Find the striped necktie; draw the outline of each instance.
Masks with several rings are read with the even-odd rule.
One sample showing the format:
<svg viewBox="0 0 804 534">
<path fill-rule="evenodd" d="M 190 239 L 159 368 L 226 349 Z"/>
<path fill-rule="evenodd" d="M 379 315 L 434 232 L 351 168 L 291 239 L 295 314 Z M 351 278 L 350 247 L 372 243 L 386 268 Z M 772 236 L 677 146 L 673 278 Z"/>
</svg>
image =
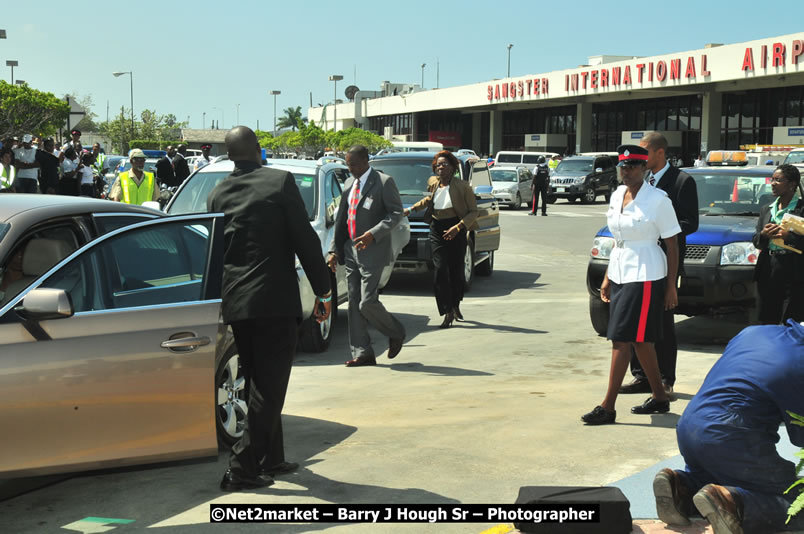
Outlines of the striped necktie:
<svg viewBox="0 0 804 534">
<path fill-rule="evenodd" d="M 651 171 L 649 179 L 649 183 L 651 186 L 655 186 L 656 180 L 654 175 Z"/>
<path fill-rule="evenodd" d="M 347 228 L 350 239 L 354 239 L 356 232 L 356 218 L 357 208 L 360 198 L 360 180 L 356 178 L 350 198 L 347 221 Z"/>
</svg>

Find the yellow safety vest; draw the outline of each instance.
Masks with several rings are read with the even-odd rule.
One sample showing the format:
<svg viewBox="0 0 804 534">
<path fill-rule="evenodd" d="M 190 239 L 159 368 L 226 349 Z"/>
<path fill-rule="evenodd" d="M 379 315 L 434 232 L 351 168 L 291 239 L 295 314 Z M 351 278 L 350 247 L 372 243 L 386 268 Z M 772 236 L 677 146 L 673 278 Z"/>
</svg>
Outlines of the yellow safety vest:
<svg viewBox="0 0 804 534">
<path fill-rule="evenodd" d="M 154 186 L 154 173 L 144 172 L 144 177 L 139 187 L 129 175 L 129 171 L 125 171 L 119 175 L 120 185 L 122 190 L 123 196 L 122 202 L 129 204 L 134 204 L 141 205 L 145 202 L 153 200 Z"/>
<path fill-rule="evenodd" d="M 12 165 L 8 167 L 11 167 L 7 170 L 4 165 L 0 165 L 0 188 L 4 188 L 3 189 L 12 187 L 16 174 L 16 167 Z"/>
<path fill-rule="evenodd" d="M 549 168 L 551 169 L 555 169 L 558 165 L 559 161 L 557 160 L 550 160 L 548 163 Z"/>
</svg>

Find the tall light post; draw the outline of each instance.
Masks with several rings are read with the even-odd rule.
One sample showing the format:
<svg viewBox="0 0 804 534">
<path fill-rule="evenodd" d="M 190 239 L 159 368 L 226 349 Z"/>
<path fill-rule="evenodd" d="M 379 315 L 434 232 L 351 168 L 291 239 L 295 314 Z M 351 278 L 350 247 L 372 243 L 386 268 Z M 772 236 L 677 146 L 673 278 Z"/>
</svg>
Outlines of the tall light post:
<svg viewBox="0 0 804 534">
<path fill-rule="evenodd" d="M 336 131 L 337 127 L 337 81 L 343 80 L 343 75 L 330 75 L 329 80 L 334 82 L 334 91 L 333 110 L 334 108 L 333 117 L 333 131 Z"/>
<path fill-rule="evenodd" d="M 202 112 L 202 129 L 205 129 L 205 120 L 206 112 Z"/>
<path fill-rule="evenodd" d="M 221 120 L 219 124 L 218 122 L 218 128 L 225 128 L 225 114 L 223 108 L 213 107 L 213 110 L 217 110 L 220 111 L 221 115 Z M 221 123 L 223 123 L 223 126 L 221 126 Z"/>
<path fill-rule="evenodd" d="M 126 74 L 130 75 L 130 94 L 131 116 L 131 124 L 132 136 L 135 130 L 134 123 L 134 118 L 133 95 L 133 71 L 127 71 L 125 72 L 114 72 L 112 76 L 119 77 Z"/>
<path fill-rule="evenodd" d="M 7 37 L 6 30 L 4 29 L 0 29 L 0 39 L 6 39 Z"/>
<path fill-rule="evenodd" d="M 14 82 L 14 67 L 18 66 L 18 61 L 14 60 L 7 60 L 5 65 L 11 68 L 11 83 L 13 86 Z"/>
<path fill-rule="evenodd" d="M 236 104 L 237 112 L 236 111 L 237 124 L 235 125 L 239 125 L 240 124 L 239 117 L 239 113 L 240 103 Z"/>
<path fill-rule="evenodd" d="M 273 96 L 274 103 L 273 114 L 273 131 L 272 133 L 275 137 L 276 133 L 276 109 L 277 95 L 281 94 L 281 90 L 272 90 L 268 93 Z"/>
<path fill-rule="evenodd" d="M 422 63 L 421 66 L 421 84 L 422 90 L 424 87 L 424 69 L 426 65 L 426 63 Z"/>
<path fill-rule="evenodd" d="M 511 48 L 515 45 L 511 44 L 509 44 L 507 45 L 508 53 L 508 60 L 507 77 L 511 78 L 510 77 L 510 66 Z"/>
</svg>

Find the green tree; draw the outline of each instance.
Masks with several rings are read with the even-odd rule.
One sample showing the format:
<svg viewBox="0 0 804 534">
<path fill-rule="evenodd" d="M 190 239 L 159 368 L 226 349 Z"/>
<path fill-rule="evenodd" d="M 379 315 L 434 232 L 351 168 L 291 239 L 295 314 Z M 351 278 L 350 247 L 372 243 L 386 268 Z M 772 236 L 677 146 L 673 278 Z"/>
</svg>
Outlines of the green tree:
<svg viewBox="0 0 804 534">
<path fill-rule="evenodd" d="M 257 137 L 259 143 L 262 148 L 272 149 L 273 135 L 269 132 L 260 130 L 256 130 L 255 133 Z"/>
<path fill-rule="evenodd" d="M 32 88 L 27 85 L 12 85 L 4 81 L 0 81 L 0 140 L 15 135 L 19 136 L 28 133 L 40 136 L 49 136 L 55 134 L 60 127 L 64 125 L 69 115 L 70 107 L 66 102 L 56 97 L 51 93 L 40 91 Z"/>
<path fill-rule="evenodd" d="M 76 102 L 84 109 L 86 114 L 84 116 L 74 127 L 84 132 L 98 132 L 97 114 L 91 109 L 94 107 L 94 103 L 91 94 L 84 95 L 80 95 L 73 91 L 71 98 Z"/>
<path fill-rule="evenodd" d="M 354 145 L 365 145 L 371 153 L 376 152 L 383 148 L 391 147 L 392 143 L 384 138 L 372 132 L 358 128 L 349 128 L 343 130 L 327 132 L 327 144 L 330 149 L 337 151 L 344 152 Z"/>
<path fill-rule="evenodd" d="M 284 109 L 284 115 L 277 120 L 277 127 L 281 129 L 290 128 L 294 131 L 303 124 L 307 122 L 307 119 L 302 116 L 301 106 L 294 107 L 296 108 L 291 107 Z"/>
</svg>

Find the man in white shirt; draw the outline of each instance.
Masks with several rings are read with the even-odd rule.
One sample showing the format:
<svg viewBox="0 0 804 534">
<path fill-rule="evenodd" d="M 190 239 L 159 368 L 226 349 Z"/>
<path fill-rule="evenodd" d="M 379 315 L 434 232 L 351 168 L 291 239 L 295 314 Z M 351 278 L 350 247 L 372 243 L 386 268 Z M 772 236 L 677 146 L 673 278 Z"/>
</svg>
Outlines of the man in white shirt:
<svg viewBox="0 0 804 534">
<path fill-rule="evenodd" d="M 22 139 L 22 146 L 14 149 L 15 163 L 17 170 L 15 182 L 13 187 L 17 193 L 38 193 L 38 169 L 39 165 L 36 161 L 36 149 L 32 145 L 32 134 L 25 134 Z"/>
<path fill-rule="evenodd" d="M 207 143 L 201 145 L 202 155 L 196 159 L 194 166 L 194 170 L 196 171 L 202 168 L 211 163 L 213 159 L 210 154 L 212 145 Z"/>
</svg>

